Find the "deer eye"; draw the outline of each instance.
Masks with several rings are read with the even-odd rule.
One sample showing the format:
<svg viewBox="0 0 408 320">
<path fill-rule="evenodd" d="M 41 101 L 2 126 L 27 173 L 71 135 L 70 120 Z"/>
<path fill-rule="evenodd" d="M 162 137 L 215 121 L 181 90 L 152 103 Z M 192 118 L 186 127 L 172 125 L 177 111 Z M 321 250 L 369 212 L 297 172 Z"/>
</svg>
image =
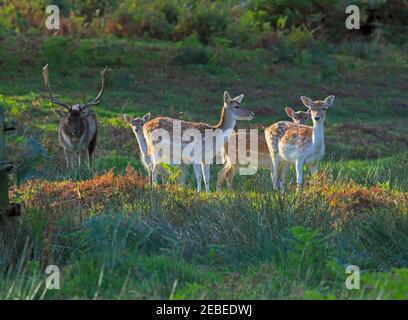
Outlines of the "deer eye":
<svg viewBox="0 0 408 320">
<path fill-rule="evenodd" d="M 237 105 L 236 104 L 235 109 L 238 109 L 240 107 Z"/>
</svg>

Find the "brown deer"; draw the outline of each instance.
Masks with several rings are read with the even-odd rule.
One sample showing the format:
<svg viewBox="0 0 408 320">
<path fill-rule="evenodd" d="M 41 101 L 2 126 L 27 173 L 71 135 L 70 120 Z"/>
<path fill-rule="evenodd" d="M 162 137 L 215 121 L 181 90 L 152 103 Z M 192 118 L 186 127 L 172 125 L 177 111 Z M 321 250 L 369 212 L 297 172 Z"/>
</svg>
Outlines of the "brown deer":
<svg viewBox="0 0 408 320">
<path fill-rule="evenodd" d="M 105 86 L 109 77 L 110 69 L 106 67 L 101 71 L 101 75 L 102 79 L 101 88 L 97 96 L 91 102 L 84 104 L 67 104 L 59 101 L 52 93 L 49 81 L 48 64 L 43 67 L 42 73 L 44 80 L 45 86 L 48 92 L 51 102 L 60 106 L 67 110 L 63 114 L 59 126 L 59 142 L 63 148 L 69 171 L 75 168 L 75 162 L 77 162 L 80 168 L 83 163 L 91 170 L 92 164 L 92 156 L 96 145 L 98 128 L 97 118 L 95 112 L 89 108 L 98 104 L 104 92 Z"/>
<path fill-rule="evenodd" d="M 257 148 L 253 148 L 251 145 L 251 141 L 256 141 L 255 133 L 250 133 L 236 132 L 232 135 L 230 140 L 224 146 L 220 152 L 225 164 L 218 174 L 216 191 L 221 191 L 221 190 L 225 180 L 227 181 L 228 190 L 233 188 L 233 179 L 237 171 L 241 167 L 245 167 L 249 165 L 247 162 L 242 161 L 242 157 L 239 157 L 237 148 L 233 148 L 238 144 L 236 143 L 245 139 L 246 149 L 255 154 L 257 158 L 257 168 L 272 170 L 273 169 L 269 150 L 265 137 L 264 130 L 260 130 L 257 134 Z M 310 117 L 310 112 L 299 111 L 295 112 L 292 108 L 286 106 L 285 110 L 288 116 L 292 119 L 294 123 L 301 124 L 306 124 Z M 229 149 L 228 143 L 233 143 L 233 147 Z M 235 152 L 234 158 L 228 153 L 230 152 Z"/>
<path fill-rule="evenodd" d="M 273 186 L 276 191 L 278 188 L 278 179 L 284 189 L 285 175 L 290 164 L 295 164 L 296 170 L 297 190 L 299 190 L 302 184 L 303 164 L 310 164 L 312 174 L 317 173 L 318 165 L 323 156 L 325 151 L 324 136 L 324 122 L 327 110 L 334 102 L 335 96 L 331 95 L 323 101 L 318 100 L 314 101 L 304 96 L 300 97 L 304 105 L 309 109 L 313 123 L 313 127 L 283 121 L 276 123 L 265 129 L 265 136 L 271 156 L 271 160 L 273 167 Z"/>
<path fill-rule="evenodd" d="M 161 162 L 169 164 L 176 164 L 193 165 L 197 183 L 197 191 L 201 191 L 202 178 L 204 174 L 205 191 L 209 192 L 210 172 L 210 166 L 224 144 L 230 137 L 234 129 L 237 120 L 250 120 L 254 117 L 254 113 L 240 106 L 243 98 L 243 94 L 232 99 L 228 93 L 224 91 L 224 104 L 221 110 L 221 117 L 219 123 L 215 126 L 203 123 L 190 122 L 164 117 L 155 118 L 144 125 L 143 129 L 153 164 L 152 175 L 152 179 L 153 183 L 157 183 L 157 173 Z M 164 132 L 171 133 L 168 135 L 161 135 L 160 144 L 154 136 L 155 132 Z M 183 138 L 178 141 L 175 132 L 178 131 Z M 193 141 L 189 142 L 191 137 L 193 137 Z M 192 146 L 191 150 L 188 148 Z"/>
</svg>

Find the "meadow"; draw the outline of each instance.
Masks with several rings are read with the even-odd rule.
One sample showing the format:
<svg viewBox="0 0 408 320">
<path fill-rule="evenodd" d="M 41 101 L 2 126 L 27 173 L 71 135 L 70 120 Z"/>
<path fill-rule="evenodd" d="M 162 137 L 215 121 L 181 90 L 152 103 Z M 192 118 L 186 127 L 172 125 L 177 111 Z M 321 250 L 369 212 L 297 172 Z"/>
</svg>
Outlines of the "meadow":
<svg viewBox="0 0 408 320">
<path fill-rule="evenodd" d="M 21 218 L 1 219 L 0 248 L 0 299 L 408 299 L 408 60 L 406 44 L 393 44 L 380 39 L 370 41 L 354 40 L 338 43 L 294 39 L 296 46 L 273 46 L 266 48 L 240 48 L 220 43 L 204 44 L 195 34 L 177 41 L 149 38 L 128 39 L 114 36 L 81 38 L 56 36 L 48 37 L 24 34 L 0 38 L 0 104 L 5 107 L 7 118 L 17 120 L 17 131 L 7 134 L 8 158 L 19 165 L 12 177 L 11 199 L 22 204 L 23 212 Z M 218 121 L 224 89 L 233 95 L 244 94 L 243 106 L 255 112 L 256 116 L 251 122 L 239 122 L 238 127 L 262 128 L 280 120 L 288 120 L 284 112 L 285 105 L 297 110 L 305 110 L 299 98 L 303 94 L 319 100 L 333 93 L 337 100 L 329 110 L 325 124 L 326 153 L 317 175 L 311 176 L 306 169 L 305 186 L 298 194 L 293 187 L 284 195 L 273 191 L 269 171 L 260 170 L 253 176 L 235 176 L 235 191 L 200 193 L 195 192 L 195 179 L 191 169 L 184 189 L 175 183 L 153 187 L 148 183 L 133 133 L 122 117 L 124 113 L 138 117 L 150 111 L 153 117 L 162 115 L 214 124 Z M 60 109 L 48 100 L 41 76 L 41 67 L 49 63 L 51 84 L 61 100 L 70 102 L 92 100 L 99 87 L 99 72 L 106 64 L 112 68 L 112 76 L 101 104 L 94 107 L 99 119 L 100 129 L 93 172 L 84 170 L 68 176 L 62 149 L 58 144 L 57 135 Z M 61 290 L 46 290 L 44 268 L 51 263 L 61 268 Z M 357 265 L 361 271 L 360 290 L 348 290 L 345 285 L 347 265 Z M 215 190 L 216 175 L 221 166 L 212 166 L 211 190 Z M 289 180 L 294 180 L 293 168 Z"/>
</svg>

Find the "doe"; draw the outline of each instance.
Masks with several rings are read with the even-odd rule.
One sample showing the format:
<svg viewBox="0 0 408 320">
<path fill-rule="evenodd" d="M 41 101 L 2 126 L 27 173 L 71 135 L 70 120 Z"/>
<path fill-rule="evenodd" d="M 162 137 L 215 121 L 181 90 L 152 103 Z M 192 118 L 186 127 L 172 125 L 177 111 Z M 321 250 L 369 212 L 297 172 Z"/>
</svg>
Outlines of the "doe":
<svg viewBox="0 0 408 320">
<path fill-rule="evenodd" d="M 152 176 L 153 183 L 157 183 L 157 175 L 160 164 L 160 159 L 164 162 L 170 164 L 175 164 L 174 145 L 181 143 L 180 150 L 183 150 L 183 156 L 185 149 L 194 143 L 194 147 L 191 152 L 180 159 L 183 164 L 192 164 L 197 182 L 197 191 L 201 191 L 202 178 L 204 177 L 205 190 L 209 193 L 210 171 L 210 162 L 206 155 L 210 154 L 213 160 L 220 151 L 225 142 L 229 139 L 238 120 L 250 120 L 254 117 L 254 113 L 240 106 L 244 95 L 242 94 L 232 99 L 226 90 L 224 93 L 224 104 L 221 110 L 221 117 L 219 123 L 215 126 L 204 123 L 190 122 L 164 117 L 159 117 L 152 120 L 145 124 L 143 128 L 153 163 Z M 175 142 L 174 134 L 176 124 L 180 125 L 181 135 L 190 132 L 195 132 L 199 136 L 191 142 L 183 141 L 179 142 Z M 168 138 L 162 137 L 160 145 L 165 145 L 169 146 L 168 151 L 159 148 L 157 143 L 153 143 L 153 138 L 155 130 L 164 130 L 167 132 L 173 132 Z M 210 142 L 205 138 L 210 134 L 214 138 Z M 215 144 L 211 143 L 215 140 Z"/>
<path fill-rule="evenodd" d="M 230 150 L 228 144 L 233 143 L 235 147 L 241 139 L 240 137 L 245 133 L 238 132 L 234 132 L 231 138 L 223 147 L 221 151 L 221 155 L 224 161 L 225 165 L 218 173 L 216 190 L 221 192 L 225 179 L 229 190 L 233 189 L 233 180 L 236 173 L 239 168 L 248 166 L 248 163 L 243 163 L 241 157 L 239 157 L 237 148 L 230 148 L 233 150 Z M 272 173 L 273 167 L 271 163 L 271 158 L 268 146 L 265 137 L 264 130 L 259 130 L 257 140 L 258 142 L 256 150 L 252 150 L 251 145 L 251 141 L 256 141 L 256 137 L 251 137 L 256 133 L 245 134 L 245 138 L 246 150 L 250 150 L 251 154 L 253 152 L 257 158 L 257 168 L 266 169 L 270 170 Z M 288 116 L 292 119 L 294 123 L 301 124 L 306 124 L 310 117 L 310 112 L 298 111 L 295 112 L 292 108 L 286 107 L 285 110 Z M 235 157 L 229 154 L 229 152 L 235 152 Z"/>
<path fill-rule="evenodd" d="M 324 136 L 324 123 L 327 109 L 334 103 L 335 95 L 330 95 L 323 101 L 318 100 L 316 101 L 302 95 L 301 99 L 303 103 L 309 110 L 312 117 L 313 127 L 284 121 L 278 122 L 265 129 L 265 138 L 270 152 L 273 169 L 273 186 L 276 191 L 278 188 L 278 179 L 282 192 L 284 189 L 286 172 L 290 164 L 295 164 L 296 168 L 297 191 L 301 186 L 303 181 L 302 177 L 304 164 L 310 164 L 312 174 L 317 173 L 318 165 L 323 156 L 325 151 Z"/>
</svg>

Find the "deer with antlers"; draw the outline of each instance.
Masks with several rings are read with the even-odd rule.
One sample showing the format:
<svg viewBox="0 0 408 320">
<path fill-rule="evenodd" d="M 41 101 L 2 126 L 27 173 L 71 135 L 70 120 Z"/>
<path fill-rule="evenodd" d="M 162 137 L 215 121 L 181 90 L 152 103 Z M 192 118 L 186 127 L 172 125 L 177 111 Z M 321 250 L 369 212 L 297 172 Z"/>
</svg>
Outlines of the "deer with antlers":
<svg viewBox="0 0 408 320">
<path fill-rule="evenodd" d="M 257 158 L 256 165 L 257 168 L 266 169 L 270 170 L 272 173 L 273 167 L 271 162 L 271 158 L 269 150 L 265 137 L 264 130 L 259 130 L 258 133 L 235 132 L 221 150 L 221 155 L 224 161 L 225 165 L 218 173 L 216 190 L 220 192 L 226 179 L 227 183 L 228 189 L 233 189 L 233 179 L 237 171 L 241 167 L 245 167 L 251 164 L 238 155 L 238 151 L 236 147 L 238 142 L 245 140 L 246 148 L 249 152 L 253 152 L 255 157 Z M 285 110 L 288 116 L 297 124 L 306 124 L 310 117 L 310 111 L 294 111 L 291 107 L 286 107 Z M 251 141 L 257 141 L 256 148 L 253 148 Z M 231 142 L 233 144 L 232 148 L 228 147 Z M 235 153 L 232 156 L 231 152 Z"/>
<path fill-rule="evenodd" d="M 90 170 L 92 166 L 92 156 L 96 145 L 98 128 L 97 118 L 95 112 L 89 108 L 100 103 L 111 70 L 106 67 L 101 71 L 101 89 L 95 98 L 91 101 L 85 104 L 67 104 L 60 101 L 52 94 L 49 79 L 48 64 L 43 67 L 42 73 L 47 91 L 51 102 L 64 108 L 66 112 L 62 116 L 59 126 L 59 141 L 64 150 L 65 157 L 67 162 L 68 169 L 71 170 L 75 168 L 75 162 L 80 166 L 84 163 Z"/>
<path fill-rule="evenodd" d="M 240 106 L 244 95 L 242 94 L 232 99 L 226 90 L 224 93 L 224 104 L 221 110 L 221 117 L 219 123 L 215 126 L 203 123 L 183 121 L 166 117 L 159 117 L 152 120 L 145 124 L 143 128 L 144 134 L 152 160 L 153 165 L 152 170 L 152 179 L 153 183 L 157 183 L 157 174 L 161 162 L 169 164 L 174 164 L 193 165 L 197 183 L 197 191 L 201 192 L 202 180 L 204 175 L 205 190 L 209 193 L 210 171 L 210 167 L 212 162 L 217 155 L 224 144 L 230 137 L 234 130 L 237 120 L 250 120 L 254 117 L 254 113 Z M 169 135 L 161 135 L 161 141 L 155 140 L 155 132 L 169 132 Z M 178 141 L 175 133 L 176 131 L 180 131 L 179 134 L 184 137 Z"/>
<path fill-rule="evenodd" d="M 265 138 L 270 152 L 273 169 L 273 186 L 276 191 L 278 188 L 278 179 L 280 182 L 280 188 L 284 192 L 285 177 L 289 164 L 295 164 L 296 170 L 297 190 L 299 190 L 303 181 L 303 165 L 307 164 L 311 166 L 312 175 L 317 172 L 318 165 L 323 156 L 325 151 L 324 136 L 324 122 L 327 110 L 334 102 L 335 96 L 331 95 L 323 101 L 318 100 L 316 101 L 302 95 L 301 99 L 304 105 L 309 109 L 313 123 L 313 127 L 283 121 L 276 123 L 265 129 Z"/>
</svg>

